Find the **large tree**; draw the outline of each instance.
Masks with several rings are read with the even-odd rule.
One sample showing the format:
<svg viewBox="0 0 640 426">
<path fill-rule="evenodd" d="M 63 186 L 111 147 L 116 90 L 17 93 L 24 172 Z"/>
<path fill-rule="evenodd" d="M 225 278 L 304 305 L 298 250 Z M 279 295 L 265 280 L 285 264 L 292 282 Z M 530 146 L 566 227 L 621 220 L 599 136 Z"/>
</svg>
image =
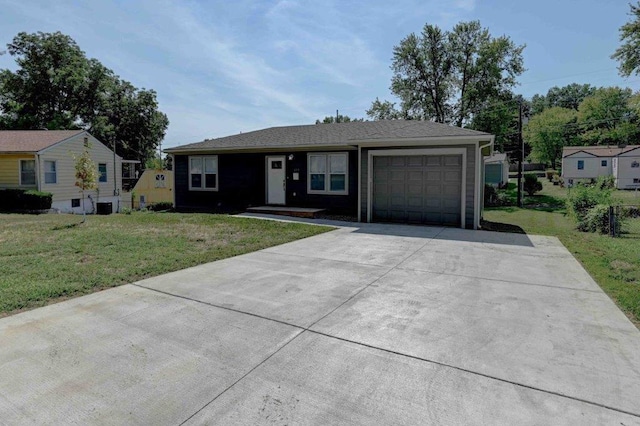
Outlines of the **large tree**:
<svg viewBox="0 0 640 426">
<path fill-rule="evenodd" d="M 577 110 L 582 101 L 586 98 L 593 95 L 597 91 L 595 87 L 588 84 L 583 84 L 573 83 L 566 86 L 560 87 L 555 86 L 548 90 L 547 95 L 541 95 L 537 94 L 532 97 L 531 102 L 532 110 L 531 112 L 533 115 L 538 114 L 548 108 L 557 107 L 572 109 Z"/>
<path fill-rule="evenodd" d="M 523 46 L 517 46 L 506 36 L 493 38 L 487 28 L 482 28 L 479 21 L 459 22 L 451 31 L 444 31 L 437 26 L 427 24 L 420 35 L 410 34 L 394 48 L 391 68 L 394 72 L 390 91 L 401 100 L 399 112 L 389 101 L 380 102 L 377 98 L 367 113 L 371 118 L 404 118 L 429 120 L 463 126 L 487 100 L 497 98 L 515 86 L 517 77 L 524 71 L 522 56 Z"/>
<path fill-rule="evenodd" d="M 604 144 L 615 145 L 629 144 L 635 141 L 640 134 L 638 126 L 638 97 L 633 95 L 631 89 L 624 89 L 617 87 L 598 88 L 593 95 L 584 99 L 579 108 L 578 122 L 581 130 L 581 140 L 588 145 L 600 145 Z"/>
<path fill-rule="evenodd" d="M 352 118 L 346 115 L 338 114 L 336 118 L 336 116 L 326 116 L 321 120 L 317 119 L 315 123 L 316 124 L 342 123 L 349 122 L 361 122 L 365 120 L 362 118 Z"/>
<path fill-rule="evenodd" d="M 627 76 L 640 73 L 640 1 L 636 5 L 630 4 L 630 11 L 629 15 L 633 18 L 629 22 L 625 23 L 620 29 L 620 40 L 622 44 L 614 53 L 611 57 L 619 62 L 619 71 L 622 76 Z"/>
<path fill-rule="evenodd" d="M 556 162 L 561 159 L 563 147 L 569 145 L 576 145 L 578 140 L 577 136 L 578 130 L 577 120 L 579 115 L 575 110 L 558 107 L 551 107 L 532 117 L 524 129 L 524 134 L 525 142 L 531 146 L 531 156 L 537 161 L 544 163 L 550 164 L 552 168 L 556 168 Z"/>
<path fill-rule="evenodd" d="M 95 59 L 89 59 L 72 38 L 59 32 L 30 34 L 21 32 L 7 46 L 7 52 L 15 58 L 18 68 L 15 72 L 7 69 L 0 70 L 0 129 L 85 129 L 110 146 L 116 145 L 116 152 L 123 157 L 144 160 L 155 151 L 157 144 L 163 139 L 168 123 L 166 115 L 158 111 L 156 93 L 151 90 L 139 89 L 121 79 Z"/>
</svg>

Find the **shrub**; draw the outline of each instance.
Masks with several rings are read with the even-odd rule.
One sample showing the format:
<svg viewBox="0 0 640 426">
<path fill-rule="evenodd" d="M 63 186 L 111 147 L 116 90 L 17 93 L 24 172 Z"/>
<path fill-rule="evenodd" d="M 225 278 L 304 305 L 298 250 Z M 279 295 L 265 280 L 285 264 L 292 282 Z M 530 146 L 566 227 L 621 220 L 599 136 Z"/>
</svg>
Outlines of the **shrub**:
<svg viewBox="0 0 640 426">
<path fill-rule="evenodd" d="M 609 205 L 599 204 L 594 206 L 587 211 L 582 221 L 578 223 L 578 230 L 585 232 L 599 232 L 603 234 L 608 234 L 610 226 L 609 221 Z"/>
<path fill-rule="evenodd" d="M 535 174 L 528 173 L 524 175 L 524 182 L 523 187 L 524 191 L 526 191 L 529 196 L 533 196 L 538 191 L 542 190 L 542 183 L 540 182 Z"/>
<path fill-rule="evenodd" d="M 555 170 L 551 169 L 547 169 L 545 172 L 545 176 L 548 180 L 550 182 L 553 180 L 554 176 L 558 175 L 557 174 Z"/>
<path fill-rule="evenodd" d="M 486 184 L 485 183 L 484 192 L 484 202 L 485 206 L 491 205 L 496 195 L 496 190 L 492 185 Z"/>
<path fill-rule="evenodd" d="M 46 210 L 51 208 L 52 202 L 52 194 L 50 193 L 31 190 L 26 191 L 19 189 L 6 189 L 4 190 L 0 190 L 0 210 L 5 211 L 25 211 Z"/>
<path fill-rule="evenodd" d="M 589 210 L 599 204 L 610 205 L 612 201 L 611 190 L 601 189 L 595 186 L 585 185 L 578 183 L 571 191 L 567 199 L 567 208 L 574 216 L 578 222 L 582 221 Z"/>
<path fill-rule="evenodd" d="M 612 175 L 609 175 L 605 176 L 600 176 L 596 181 L 594 185 L 599 189 L 602 190 L 609 190 L 615 188 L 615 179 Z"/>
<path fill-rule="evenodd" d="M 149 205 L 147 208 L 152 211 L 161 211 L 172 210 L 173 208 L 173 203 L 169 202 L 160 202 Z"/>
</svg>

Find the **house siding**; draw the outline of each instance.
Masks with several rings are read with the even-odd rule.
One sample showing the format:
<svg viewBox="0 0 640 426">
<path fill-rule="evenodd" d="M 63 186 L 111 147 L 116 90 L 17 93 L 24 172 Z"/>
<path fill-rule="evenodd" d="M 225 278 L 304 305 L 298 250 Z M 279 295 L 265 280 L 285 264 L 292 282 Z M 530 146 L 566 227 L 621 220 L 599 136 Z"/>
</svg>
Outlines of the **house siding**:
<svg viewBox="0 0 640 426">
<path fill-rule="evenodd" d="M 411 149 L 422 148 L 426 149 L 445 148 L 466 148 L 466 174 L 465 193 L 465 228 L 469 229 L 473 229 L 474 225 L 475 209 L 474 202 L 475 198 L 476 162 L 476 154 L 477 146 L 473 144 L 466 144 L 462 145 L 432 145 L 421 147 L 412 146 L 402 147 L 393 147 L 393 149 Z M 369 152 L 374 148 L 362 148 L 361 153 L 361 169 L 360 190 L 361 194 L 360 215 L 359 219 L 363 222 L 367 222 L 368 212 L 368 182 L 369 178 L 368 173 L 368 162 Z M 389 149 L 389 147 L 375 148 L 384 150 Z"/>
<path fill-rule="evenodd" d="M 620 189 L 631 189 L 640 188 L 640 183 L 634 183 L 634 179 L 640 180 L 640 167 L 631 167 L 634 162 L 640 163 L 640 151 L 639 149 L 620 155 L 616 158 L 617 162 L 616 187 Z"/>
<path fill-rule="evenodd" d="M 574 179 L 578 180 L 583 179 L 595 179 L 601 176 L 607 176 L 612 175 L 612 157 L 597 157 L 584 153 L 578 153 L 568 157 L 563 158 L 562 165 L 562 177 L 565 179 Z M 578 161 L 584 161 L 584 169 L 580 170 L 578 168 Z M 607 166 L 601 166 L 601 161 L 607 160 Z"/>
<path fill-rule="evenodd" d="M 221 154 L 209 153 L 201 155 L 218 155 L 218 191 L 208 191 L 189 190 L 188 155 L 174 154 L 175 179 L 174 184 L 176 208 L 183 210 L 243 209 L 250 206 L 258 206 L 266 204 L 266 156 L 284 156 L 286 172 L 286 206 L 324 208 L 336 213 L 355 215 L 357 207 L 358 186 L 357 171 L 357 151 L 334 150 L 318 152 L 348 152 L 348 195 L 307 194 L 308 154 L 317 152 L 303 151 L 247 153 Z M 298 173 L 299 180 L 293 180 L 293 173 Z M 289 154 L 293 154 L 293 159 L 289 160 Z"/>
<path fill-rule="evenodd" d="M 26 186 L 20 186 L 20 165 L 19 167 L 20 160 L 32 160 L 36 157 L 32 154 L 0 154 L 0 188 L 18 188 L 31 189 L 36 188 L 36 185 Z"/>
<path fill-rule="evenodd" d="M 39 156 L 37 164 L 38 170 L 38 181 L 41 182 L 40 190 L 53 193 L 53 203 L 59 206 L 64 206 L 68 203 L 71 209 L 70 199 L 80 198 L 81 194 L 79 188 L 75 186 L 75 162 L 73 155 L 81 155 L 84 150 L 84 137 L 88 136 L 90 145 L 89 153 L 96 166 L 100 163 L 107 163 L 107 182 L 98 182 L 98 191 L 86 191 L 85 196 L 90 195 L 99 201 L 105 198 L 110 198 L 114 196 L 114 178 L 117 190 L 121 189 L 121 177 L 122 173 L 121 158 L 116 156 L 116 168 L 114 177 L 114 153 L 95 138 L 84 133 L 80 133 L 76 136 L 42 151 Z M 45 161 L 56 161 L 57 182 L 53 184 L 46 184 L 44 179 L 45 169 Z"/>
</svg>

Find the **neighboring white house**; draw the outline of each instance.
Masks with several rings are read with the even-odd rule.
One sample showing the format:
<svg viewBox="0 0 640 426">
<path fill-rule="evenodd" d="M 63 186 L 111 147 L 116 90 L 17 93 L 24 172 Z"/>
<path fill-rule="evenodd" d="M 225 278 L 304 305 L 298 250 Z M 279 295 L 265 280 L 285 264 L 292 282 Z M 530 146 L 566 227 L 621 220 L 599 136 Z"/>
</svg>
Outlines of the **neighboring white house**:
<svg viewBox="0 0 640 426">
<path fill-rule="evenodd" d="M 640 145 L 635 145 L 622 148 L 615 146 L 595 146 L 563 147 L 562 176 L 565 182 L 570 185 L 582 180 L 596 179 L 601 176 L 613 176 L 617 189 L 630 189 L 640 187 Z"/>
<path fill-rule="evenodd" d="M 485 168 L 485 183 L 491 185 L 501 187 L 508 183 L 509 175 L 509 164 L 507 156 L 505 153 L 500 153 L 496 152 L 492 155 L 484 158 Z"/>
<path fill-rule="evenodd" d="M 35 189 L 53 194 L 52 208 L 65 212 L 81 213 L 83 209 L 88 212 L 95 211 L 97 202 L 112 203 L 112 211 L 118 211 L 120 206 L 120 194 L 122 186 L 122 158 L 86 131 L 78 130 L 28 130 L 26 131 L 0 131 L 0 188 Z M 80 189 L 75 185 L 75 162 L 73 155 L 79 156 L 85 149 L 89 150 L 90 155 L 98 168 L 99 174 L 98 190 L 85 191 L 83 201 Z"/>
</svg>

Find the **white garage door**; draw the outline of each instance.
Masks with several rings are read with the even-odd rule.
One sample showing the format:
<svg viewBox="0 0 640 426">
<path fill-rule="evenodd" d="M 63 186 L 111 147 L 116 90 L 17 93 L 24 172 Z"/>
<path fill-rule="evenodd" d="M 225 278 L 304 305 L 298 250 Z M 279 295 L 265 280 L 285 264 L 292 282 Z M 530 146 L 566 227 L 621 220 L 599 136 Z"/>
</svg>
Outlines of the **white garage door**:
<svg viewBox="0 0 640 426">
<path fill-rule="evenodd" d="M 373 221 L 461 226 L 462 155 L 423 155 L 395 156 L 375 156 L 373 166 L 373 185 L 372 216 Z"/>
</svg>

